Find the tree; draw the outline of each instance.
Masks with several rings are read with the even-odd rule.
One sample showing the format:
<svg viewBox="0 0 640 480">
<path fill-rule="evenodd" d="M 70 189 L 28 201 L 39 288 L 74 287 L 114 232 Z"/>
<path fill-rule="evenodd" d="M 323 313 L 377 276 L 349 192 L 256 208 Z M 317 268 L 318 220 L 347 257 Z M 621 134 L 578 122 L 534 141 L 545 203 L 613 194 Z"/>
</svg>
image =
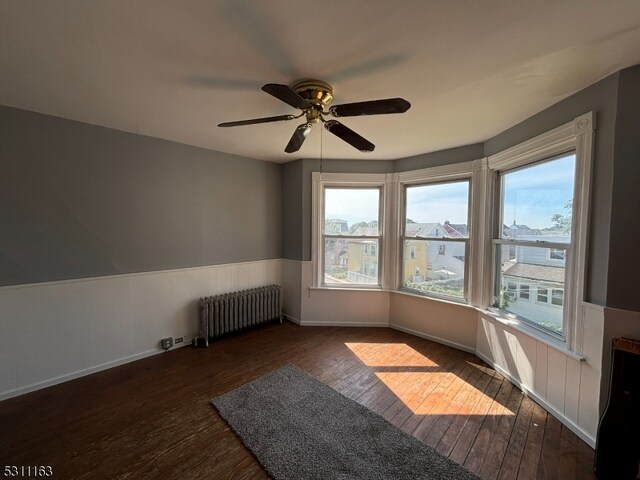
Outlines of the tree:
<svg viewBox="0 0 640 480">
<path fill-rule="evenodd" d="M 565 203 L 564 208 L 567 212 L 565 215 L 558 213 L 552 215 L 551 220 L 553 223 L 555 228 L 562 231 L 564 233 L 568 233 L 571 231 L 572 217 L 572 201 L 570 200 Z"/>
<path fill-rule="evenodd" d="M 363 227 L 367 227 L 368 225 L 368 223 L 364 221 L 353 224 L 353 225 L 350 226 L 349 230 L 352 235 L 358 228 Z"/>
</svg>

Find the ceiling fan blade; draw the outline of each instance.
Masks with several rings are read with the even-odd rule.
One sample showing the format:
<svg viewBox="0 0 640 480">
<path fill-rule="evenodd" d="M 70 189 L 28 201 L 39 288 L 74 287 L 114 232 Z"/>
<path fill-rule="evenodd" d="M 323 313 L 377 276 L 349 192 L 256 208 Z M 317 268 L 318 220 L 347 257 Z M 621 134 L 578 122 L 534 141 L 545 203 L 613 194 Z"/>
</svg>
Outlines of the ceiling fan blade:
<svg viewBox="0 0 640 480">
<path fill-rule="evenodd" d="M 290 140 L 285 149 L 285 153 L 292 153 L 298 151 L 301 147 L 310 131 L 312 126 L 309 122 L 298 126 L 294 132 Z"/>
<path fill-rule="evenodd" d="M 218 124 L 219 127 L 230 127 L 248 125 L 264 123 L 274 122 L 294 119 L 296 116 L 289 114 L 287 115 L 283 115 L 253 119 L 239 121 L 225 122 Z"/>
<path fill-rule="evenodd" d="M 262 88 L 262 90 L 295 108 L 304 109 L 314 108 L 313 106 L 289 87 L 290 86 L 279 84 L 265 84 Z"/>
<path fill-rule="evenodd" d="M 393 114 L 398 113 L 404 113 L 410 108 L 411 104 L 403 98 L 391 98 L 387 99 L 369 101 L 352 103 L 333 106 L 329 108 L 329 113 L 334 116 L 339 117 L 345 117 L 365 115 Z"/>
<path fill-rule="evenodd" d="M 328 120 L 324 125 L 326 129 L 343 140 L 362 152 L 370 152 L 375 149 L 375 145 L 341 123 L 335 120 Z"/>
</svg>

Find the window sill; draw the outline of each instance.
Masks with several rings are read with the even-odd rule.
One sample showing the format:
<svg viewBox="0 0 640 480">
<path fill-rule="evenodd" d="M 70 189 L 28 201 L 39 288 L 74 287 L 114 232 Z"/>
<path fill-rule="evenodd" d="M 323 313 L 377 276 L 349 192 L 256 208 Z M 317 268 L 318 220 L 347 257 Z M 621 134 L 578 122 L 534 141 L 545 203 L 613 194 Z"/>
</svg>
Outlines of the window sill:
<svg viewBox="0 0 640 480">
<path fill-rule="evenodd" d="M 424 299 L 453 305 L 473 308 L 465 299 L 458 300 L 451 298 L 447 298 L 436 296 L 425 295 L 413 292 L 409 290 L 401 289 L 396 290 L 391 290 L 392 293 L 399 294 L 416 298 Z"/>
<path fill-rule="evenodd" d="M 497 311 L 479 308 L 475 308 L 479 312 L 498 322 L 530 337 L 558 351 L 563 354 L 580 362 L 586 361 L 585 357 L 569 349 L 564 341 L 555 338 L 519 320 L 502 315 Z"/>
<path fill-rule="evenodd" d="M 351 287 L 341 286 L 309 286 L 308 289 L 310 291 L 314 290 L 321 291 L 334 291 L 355 292 L 353 291 L 362 292 L 388 292 L 390 291 L 382 288 L 383 287 L 377 286 L 368 287 L 362 286 L 355 286 Z"/>
<path fill-rule="evenodd" d="M 457 301 L 453 299 L 424 295 L 401 289 L 396 290 L 394 289 L 386 289 L 378 286 L 376 287 L 367 287 L 357 286 L 353 287 L 335 286 L 311 286 L 307 288 L 310 291 L 327 291 L 356 292 L 382 292 L 402 295 L 420 299 L 434 301 L 463 307 L 476 308 L 468 304 L 465 300 Z"/>
</svg>

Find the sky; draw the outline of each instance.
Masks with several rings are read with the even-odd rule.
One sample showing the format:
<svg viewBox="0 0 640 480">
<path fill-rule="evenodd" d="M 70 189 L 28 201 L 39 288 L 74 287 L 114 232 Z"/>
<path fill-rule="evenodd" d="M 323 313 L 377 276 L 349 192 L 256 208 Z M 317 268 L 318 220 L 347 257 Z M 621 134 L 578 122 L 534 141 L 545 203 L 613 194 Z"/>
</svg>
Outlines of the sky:
<svg viewBox="0 0 640 480">
<path fill-rule="evenodd" d="M 406 217 L 418 223 L 444 223 L 447 219 L 450 223 L 459 224 L 468 224 L 469 181 L 458 181 L 446 183 L 408 187 L 406 195 Z"/>
<path fill-rule="evenodd" d="M 339 219 L 346 220 L 349 225 L 363 221 L 369 222 L 373 220 L 378 220 L 379 199 L 380 191 L 377 189 L 347 189 L 329 188 L 325 190 L 325 219 Z"/>
<path fill-rule="evenodd" d="M 575 155 L 571 154 L 553 160 L 536 164 L 504 174 L 504 224 L 511 225 L 515 219 L 517 224 L 541 229 L 552 226 L 551 217 L 556 213 L 564 215 L 569 212 L 563 206 L 573 197 Z M 468 206 L 469 184 L 466 180 L 453 182 L 407 187 L 407 217 L 418 223 L 443 223 L 447 220 L 453 223 L 468 224 Z M 378 219 L 379 189 L 340 189 L 332 188 L 325 191 L 325 218 L 346 220 L 350 225 L 363 221 L 369 222 Z"/>
<path fill-rule="evenodd" d="M 565 207 L 566 202 L 573 198 L 575 155 L 571 154 L 549 162 L 539 163 L 529 167 L 511 172 L 504 175 L 504 198 L 505 204 L 503 222 L 510 226 L 515 220 L 518 225 L 526 225 L 532 228 L 543 228 L 552 226 L 551 217 L 556 213 L 565 215 L 569 212 Z"/>
</svg>

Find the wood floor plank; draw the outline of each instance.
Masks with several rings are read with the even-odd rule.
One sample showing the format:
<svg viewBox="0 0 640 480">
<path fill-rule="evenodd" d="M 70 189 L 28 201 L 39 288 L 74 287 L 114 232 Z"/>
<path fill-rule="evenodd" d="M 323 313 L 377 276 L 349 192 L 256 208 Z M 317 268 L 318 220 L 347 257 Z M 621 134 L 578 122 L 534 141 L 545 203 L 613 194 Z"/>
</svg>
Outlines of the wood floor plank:
<svg viewBox="0 0 640 480">
<path fill-rule="evenodd" d="M 526 436 L 526 441 L 518 471 L 518 479 L 527 480 L 532 480 L 536 478 L 541 453 L 547 415 L 547 412 L 541 407 L 534 403 L 532 414 L 528 430 Z"/>
<path fill-rule="evenodd" d="M 560 450 L 560 444 L 561 424 L 556 418 L 549 414 L 547 414 L 541 455 L 537 473 L 537 479 L 543 479 L 554 480 L 558 478 L 558 466 Z"/>
<path fill-rule="evenodd" d="M 490 440 L 488 448 L 480 470 L 480 474 L 482 478 L 491 479 L 496 479 L 503 459 L 507 450 L 508 443 L 524 396 L 522 392 L 514 387 L 508 399 L 504 409 L 500 414 L 496 428 Z"/>
<path fill-rule="evenodd" d="M 0 402 L 0 460 L 17 465 L 52 465 L 56 478 L 81 479 L 267 479 L 265 471 L 209 403 L 210 399 L 287 364 L 295 364 L 348 397 L 366 405 L 403 429 L 416 430 L 419 436 L 458 463 L 466 462 L 484 478 L 494 478 L 497 464 L 502 478 L 590 478 L 594 451 L 532 401 L 524 399 L 515 419 L 502 421 L 521 393 L 501 376 L 471 354 L 387 328 L 300 327 L 287 323 L 266 326 L 219 340 L 206 349 L 181 348 L 18 397 Z"/>
<path fill-rule="evenodd" d="M 436 446 L 436 450 L 446 456 L 449 456 L 461 435 L 471 417 L 481 411 L 482 407 L 482 402 L 490 402 L 497 393 L 500 383 L 493 375 L 494 371 L 490 370 L 490 374 L 486 371 L 482 370 L 483 380 L 487 380 L 484 388 L 475 390 L 469 397 L 463 406 L 462 411 L 458 413 L 439 442 Z M 470 439 L 472 443 L 474 437 Z"/>
<path fill-rule="evenodd" d="M 457 418 L 464 415 L 465 407 L 469 398 L 473 393 L 477 392 L 481 394 L 489 383 L 490 377 L 480 370 L 472 366 L 472 374 L 468 377 L 450 403 L 446 415 L 440 415 L 436 423 L 424 440 L 426 444 L 434 448 L 438 445 L 453 422 Z M 471 411 L 471 407 L 467 406 L 467 411 Z"/>
<path fill-rule="evenodd" d="M 518 472 L 526 444 L 527 436 L 535 403 L 529 397 L 524 397 L 520 406 L 506 449 L 506 450 L 496 477 L 500 480 L 512 480 L 514 472 Z M 489 454 L 493 453 L 490 450 Z"/>
</svg>

